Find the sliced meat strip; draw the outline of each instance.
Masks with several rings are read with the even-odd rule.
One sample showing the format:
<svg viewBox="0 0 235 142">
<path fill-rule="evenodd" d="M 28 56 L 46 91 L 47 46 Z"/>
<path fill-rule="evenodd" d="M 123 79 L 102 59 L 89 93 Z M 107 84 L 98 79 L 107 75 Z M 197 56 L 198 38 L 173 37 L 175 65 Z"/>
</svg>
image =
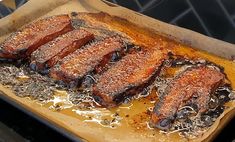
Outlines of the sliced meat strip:
<svg viewBox="0 0 235 142">
<path fill-rule="evenodd" d="M 169 128 L 171 123 L 175 118 L 175 116 L 179 108 L 184 105 L 191 100 L 193 101 L 191 102 L 196 102 L 199 112 L 203 112 L 207 109 L 207 105 L 209 101 L 211 95 L 221 83 L 223 83 L 225 76 L 224 74 L 214 67 L 207 66 L 203 65 L 199 66 L 189 68 L 185 71 L 172 80 L 165 90 L 165 94 L 158 104 L 157 103 L 153 111 L 151 118 L 151 123 L 150 123 L 153 127 L 157 127 L 161 129 L 167 129 Z"/>
<path fill-rule="evenodd" d="M 167 59 L 167 51 L 160 49 L 154 48 L 150 50 L 144 50 L 130 54 L 129 54 L 124 57 L 118 62 L 108 70 L 101 75 L 98 80 L 96 85 L 93 88 L 93 92 L 94 98 L 97 102 L 103 106 L 108 107 L 112 107 L 116 106 L 122 102 L 126 98 L 135 95 L 141 91 L 151 83 L 159 72 L 162 64 L 165 59 Z"/>
<path fill-rule="evenodd" d="M 61 80 L 67 83 L 72 82 L 78 83 L 84 76 L 93 71 L 97 69 L 101 66 L 105 66 L 106 63 L 108 63 L 111 56 L 110 55 L 115 52 L 121 52 L 124 48 L 124 44 L 121 39 L 117 36 L 113 36 L 115 37 L 109 37 L 104 39 L 104 40 L 94 43 L 88 47 L 85 48 L 81 50 L 78 50 L 71 54 L 66 57 L 51 69 L 50 74 L 51 77 L 57 80 Z"/>
<path fill-rule="evenodd" d="M 94 35 L 84 30 L 74 30 L 58 37 L 51 41 L 41 46 L 35 51 L 32 53 L 31 58 L 31 63 L 30 67 L 34 70 L 41 71 L 51 67 L 56 64 L 59 60 L 63 58 L 69 54 L 73 52 L 77 49 L 81 47 L 93 39 L 94 39 Z"/>
<path fill-rule="evenodd" d="M 67 15 L 57 15 L 59 16 L 54 16 L 45 18 L 32 23 L 25 26 L 16 32 L 11 35 L 0 45 L 0 58 L 9 59 L 15 59 L 24 58 L 28 56 L 40 46 L 44 44 L 58 36 L 67 32 L 73 30 L 73 28 L 71 24 L 70 17 Z"/>
</svg>

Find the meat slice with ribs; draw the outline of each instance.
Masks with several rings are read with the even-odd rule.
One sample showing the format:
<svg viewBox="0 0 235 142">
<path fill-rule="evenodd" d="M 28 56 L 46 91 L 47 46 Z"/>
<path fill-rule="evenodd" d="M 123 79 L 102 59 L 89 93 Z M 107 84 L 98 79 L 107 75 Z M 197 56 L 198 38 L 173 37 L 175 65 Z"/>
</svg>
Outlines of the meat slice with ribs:
<svg viewBox="0 0 235 142">
<path fill-rule="evenodd" d="M 144 50 L 127 55 L 100 76 L 93 88 L 93 92 L 94 98 L 97 102 L 103 106 L 108 107 L 112 107 L 116 106 L 122 102 L 126 98 L 134 95 L 140 92 L 151 83 L 159 72 L 163 62 L 167 57 L 167 51 L 164 49 L 153 48 L 153 49 Z"/>
<path fill-rule="evenodd" d="M 124 43 L 119 36 L 113 36 L 111 37 L 105 38 L 104 40 L 93 43 L 87 47 L 81 50 L 78 50 L 71 54 L 66 57 L 59 62 L 51 69 L 50 74 L 51 77 L 57 80 L 61 80 L 67 83 L 75 82 L 76 84 L 79 83 L 84 76 L 91 72 L 99 69 L 106 65 L 110 60 L 112 56 L 112 54 L 116 52 L 120 52 L 121 53 L 124 49 Z"/>
<path fill-rule="evenodd" d="M 185 105 L 189 102 L 197 106 L 198 112 L 203 112 L 207 110 L 209 99 L 210 101 L 210 96 L 216 89 L 218 87 L 222 84 L 225 78 L 224 74 L 214 67 L 203 65 L 200 66 L 192 67 L 187 69 L 172 80 L 169 84 L 165 90 L 165 94 L 161 100 L 156 105 L 153 111 L 151 118 L 151 123 L 150 121 L 151 126 L 156 127 L 162 129 L 168 129 L 170 126 L 172 121 L 174 121 L 177 112 L 179 108 Z"/>
<path fill-rule="evenodd" d="M 0 46 L 0 58 L 9 59 L 17 59 L 24 58 L 28 56 L 40 46 L 57 37 L 60 35 L 72 30 L 73 30 L 73 28 L 71 24 L 71 20 L 69 16 L 67 15 L 58 15 L 56 16 L 48 17 L 37 21 L 27 25 L 22 28 L 9 36 Z"/>
<path fill-rule="evenodd" d="M 31 54 L 31 62 L 30 67 L 34 70 L 41 71 L 51 67 L 55 65 L 58 61 L 76 50 L 80 48 L 88 42 L 94 39 L 94 35 L 84 30 L 74 30 L 72 31 L 62 35 L 47 43 L 41 46 L 35 51 Z"/>
</svg>

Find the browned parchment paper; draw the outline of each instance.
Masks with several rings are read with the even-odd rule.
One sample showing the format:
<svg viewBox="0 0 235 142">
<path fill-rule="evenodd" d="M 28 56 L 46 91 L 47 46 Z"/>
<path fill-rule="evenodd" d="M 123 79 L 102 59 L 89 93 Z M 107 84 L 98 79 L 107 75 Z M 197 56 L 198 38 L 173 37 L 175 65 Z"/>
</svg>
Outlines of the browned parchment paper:
<svg viewBox="0 0 235 142">
<path fill-rule="evenodd" d="M 194 48 L 206 51 L 215 55 L 229 59 L 235 55 L 235 45 L 211 38 L 192 31 L 171 25 L 165 23 L 151 18 L 111 3 L 99 0 L 31 0 L 25 4 L 25 5 L 18 9 L 12 14 L 0 20 L 0 42 L 5 39 L 7 35 L 15 31 L 22 26 L 38 18 L 47 16 L 67 13 L 71 13 L 72 11 L 81 12 L 98 12 L 102 11 L 128 20 L 136 24 L 141 27 L 147 28 L 154 32 L 188 45 Z M 129 131 L 125 131 L 117 133 L 116 131 L 112 130 L 105 134 L 102 129 L 88 125 L 73 117 L 57 112 L 52 111 L 47 108 L 41 106 L 34 101 L 24 98 L 20 98 L 16 96 L 9 90 L 0 85 L 1 92 L 0 97 L 11 101 L 24 108 L 28 111 L 36 115 L 61 129 L 65 130 L 66 132 L 78 137 L 82 137 L 90 141 L 139 141 L 150 141 L 163 140 L 156 138 L 150 138 L 140 135 L 135 134 Z M 193 141 L 209 141 L 213 139 L 235 114 L 235 107 L 233 102 L 233 107 L 226 109 L 224 113 L 220 116 L 210 129 L 202 136 L 192 140 Z M 178 141 L 185 141 L 185 139 L 174 139 Z M 120 140 L 120 134 L 122 135 Z M 165 139 L 166 141 L 170 139 Z"/>
</svg>

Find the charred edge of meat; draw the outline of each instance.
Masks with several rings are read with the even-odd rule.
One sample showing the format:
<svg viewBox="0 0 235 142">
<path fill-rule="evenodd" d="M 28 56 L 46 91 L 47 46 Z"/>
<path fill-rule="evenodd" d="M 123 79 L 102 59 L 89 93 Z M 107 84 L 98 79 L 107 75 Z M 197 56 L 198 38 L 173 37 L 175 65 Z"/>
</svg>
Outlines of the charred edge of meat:
<svg viewBox="0 0 235 142">
<path fill-rule="evenodd" d="M 31 55 L 31 59 L 32 61 L 30 64 L 30 68 L 35 71 L 37 71 L 42 74 L 47 74 L 49 73 L 49 69 L 55 65 L 60 59 L 62 59 L 72 53 L 81 48 L 89 42 L 92 42 L 93 38 L 94 40 L 94 35 L 84 30 L 79 30 L 78 32 L 83 34 L 86 33 L 86 35 L 85 36 L 75 40 L 71 41 L 71 43 L 63 47 L 59 53 L 55 52 L 56 53 L 49 56 L 48 54 L 47 57 L 51 57 L 47 60 L 42 61 L 44 62 L 37 61 L 43 58 L 41 57 L 37 57 L 33 54 L 35 53 L 44 55 L 45 53 L 48 49 L 44 49 L 44 51 L 42 51 L 36 52 L 39 50 L 37 50 Z M 59 38 L 61 38 L 59 42 L 60 42 L 67 39 L 72 37 L 71 35 L 67 37 L 66 35 L 70 34 L 71 33 L 67 33 L 46 44 L 41 47 L 50 46 L 47 44 L 50 44 Z M 60 46 L 55 43 L 54 45 Z M 53 46 L 49 48 L 54 48 L 54 46 Z M 60 51 L 56 49 L 56 47 L 55 46 L 55 50 Z M 64 36 L 66 37 L 63 37 Z"/>
<path fill-rule="evenodd" d="M 124 50 L 120 50 L 122 51 L 118 51 L 112 52 L 104 56 L 103 60 L 101 61 L 99 65 L 96 66 L 93 72 L 96 74 L 100 74 L 106 70 L 107 70 L 110 64 L 110 62 L 116 62 L 120 59 L 125 55 Z"/>
<path fill-rule="evenodd" d="M 163 65 L 162 63 L 155 71 L 152 75 L 147 83 L 143 83 L 142 85 L 138 86 L 134 86 L 130 85 L 124 90 L 119 94 L 114 96 L 116 97 L 113 98 L 113 102 L 115 102 L 115 104 L 105 103 L 101 97 L 97 95 L 94 95 L 97 93 L 93 92 L 93 95 L 94 93 L 93 97 L 95 101 L 99 104 L 101 104 L 101 105 L 109 108 L 114 107 L 120 104 L 127 99 L 132 97 L 137 94 L 143 91 L 143 89 L 147 87 L 152 84 L 155 80 L 155 78 L 161 71 L 164 66 Z"/>
<path fill-rule="evenodd" d="M 152 127 L 156 127 L 162 130 L 169 130 L 169 129 L 171 126 L 172 122 L 174 122 L 177 117 L 177 116 L 177 112 L 179 116 L 179 113 L 177 108 L 172 108 L 176 113 L 174 113 L 174 114 L 159 120 L 157 124 L 153 121 L 155 121 L 155 117 L 158 118 L 158 117 L 160 118 L 162 114 L 159 111 L 159 110 L 162 106 L 164 102 L 163 101 L 164 97 L 168 96 L 165 93 L 165 95 L 161 97 L 160 102 L 158 102 L 156 106 L 154 108 L 150 123 L 151 128 Z M 196 101 L 192 103 L 193 95 L 192 98 L 191 98 L 187 101 L 185 106 L 191 106 L 191 109 L 192 107 L 197 114 L 199 109 L 197 105 L 198 105 Z M 185 71 L 189 71 L 199 67 L 207 66 L 203 64 L 203 65 L 196 66 L 188 68 L 184 71 L 183 71 L 172 80 L 178 79 L 183 75 Z M 216 85 L 209 91 L 211 91 L 209 97 L 210 99 L 215 93 L 216 95 L 216 90 L 220 89 L 221 83 L 218 84 L 214 84 Z M 217 71 L 220 71 L 220 73 L 225 74 L 219 70 L 216 67 Z M 166 90 L 165 90 L 165 92 L 170 92 Z M 209 108 L 208 107 L 206 111 L 208 111 Z M 226 79 L 225 77 L 223 81 Z M 196 97 L 195 99 L 197 99 Z M 202 113 L 204 113 L 203 111 Z M 186 115 L 185 113 L 184 115 Z"/>
<path fill-rule="evenodd" d="M 37 61 L 33 61 L 29 64 L 29 68 L 34 71 L 36 71 L 41 74 L 44 75 L 48 74 L 49 73 L 49 69 L 51 69 L 46 65 L 48 64 L 43 65 L 42 64 L 40 68 L 43 68 L 39 70 L 38 68 L 39 68 L 36 62 Z"/>
<path fill-rule="evenodd" d="M 74 12 L 74 11 L 70 13 L 71 21 L 72 26 L 76 29 L 80 29 L 80 27 L 83 27 L 87 25 L 87 23 L 84 19 L 80 19 L 79 17 L 79 13 L 78 12 Z"/>
<path fill-rule="evenodd" d="M 131 97 L 134 95 L 139 93 L 143 91 L 143 89 L 151 85 L 155 80 L 156 76 L 158 76 L 160 73 L 163 67 L 163 64 L 160 64 L 162 65 L 157 68 L 159 69 L 155 69 L 157 70 L 153 73 L 148 82 L 143 84 L 139 86 L 135 86 L 134 89 L 131 85 L 129 88 L 130 89 L 127 89 L 123 95 L 124 97 L 124 99 L 122 99 L 123 97 L 122 98 L 118 97 L 116 97 L 115 96 L 114 101 L 118 104 L 125 100 L 126 98 Z"/>
<path fill-rule="evenodd" d="M 214 94 L 217 98 L 219 103 L 220 104 L 224 104 L 230 101 L 231 99 L 229 95 L 232 93 L 232 88 L 231 84 L 228 83 L 224 84 L 224 85 L 217 88 Z"/>
<path fill-rule="evenodd" d="M 91 87 L 96 81 L 96 78 L 93 76 L 95 76 L 94 71 L 90 73 L 89 73 L 83 77 L 81 85 L 80 90 L 84 90 Z"/>
<path fill-rule="evenodd" d="M 95 77 L 93 76 L 100 74 L 101 74 L 109 68 L 110 64 L 111 61 L 112 63 L 114 58 L 116 60 L 115 62 L 119 60 L 121 57 L 125 55 L 125 54 L 124 50 L 120 50 L 122 51 L 116 51 L 108 54 L 104 56 L 104 57 L 101 61 L 94 69 L 94 70 L 91 71 L 86 75 L 81 78 L 76 79 L 71 82 L 69 82 L 68 87 L 71 88 L 78 86 L 81 86 L 83 88 L 88 88 L 92 86 L 95 81 Z M 116 55 L 117 54 L 119 55 Z M 89 80 L 91 81 L 88 81 Z"/>
<path fill-rule="evenodd" d="M 134 52 L 135 48 L 137 48 L 137 46 L 133 44 L 127 43 L 126 44 L 125 42 L 124 47 L 121 51 L 117 51 L 110 53 L 106 55 L 105 55 L 104 59 L 100 62 L 100 64 L 96 66 L 94 70 L 83 78 L 82 85 L 81 83 L 82 88 L 88 88 L 92 86 L 96 81 L 95 77 L 93 76 L 98 75 L 99 75 L 108 70 L 111 65 L 118 61 L 127 54 L 131 52 Z M 97 98 L 97 102 L 99 100 L 98 96 Z"/>
<path fill-rule="evenodd" d="M 136 52 L 136 50 L 142 49 L 141 48 L 135 45 L 131 43 L 131 44 L 128 42 L 124 41 L 123 44 L 123 48 L 119 51 L 112 52 L 106 55 L 105 56 L 104 58 L 96 68 L 95 66 L 95 70 L 92 72 L 95 74 L 101 74 L 105 71 L 113 64 L 118 61 L 127 54 L 134 52 Z M 138 47 L 138 49 L 136 48 Z"/>
<path fill-rule="evenodd" d="M 86 23 L 85 20 L 80 19 L 76 18 L 77 19 L 72 19 L 71 21 L 72 25 L 75 29 L 79 29 L 81 27 L 86 27 Z"/>
<path fill-rule="evenodd" d="M 78 16 L 78 12 L 73 11 L 72 13 L 71 11 L 71 16 L 74 17 Z"/>
<path fill-rule="evenodd" d="M 172 54 L 170 54 L 170 56 L 169 60 L 164 63 L 165 65 L 165 66 L 174 68 L 175 67 L 181 67 L 187 65 L 185 66 L 189 65 L 190 66 L 184 69 L 187 70 L 188 68 L 192 68 L 192 66 L 197 66 L 195 67 L 204 66 L 209 66 L 214 68 L 224 74 L 226 80 L 229 82 L 227 75 L 224 71 L 224 67 L 217 64 L 213 62 L 205 60 L 191 60 L 181 56 L 176 56 Z M 168 65 L 169 64 L 171 65 Z"/>
<path fill-rule="evenodd" d="M 121 50 L 118 51 L 118 50 L 105 55 L 98 65 L 94 67 L 94 69 L 89 72 L 84 76 L 80 78 L 69 78 L 65 76 L 62 73 L 61 75 L 57 73 L 58 77 L 56 78 L 62 78 L 66 80 L 68 80 L 64 78 L 67 78 L 72 81 L 55 80 L 57 81 L 55 82 L 62 84 L 67 87 L 69 88 L 78 87 L 78 86 L 81 88 L 88 88 L 92 86 L 95 81 L 95 77 L 93 77 L 103 73 L 105 71 L 110 67 L 110 65 L 119 60 L 124 56 L 128 53 L 126 52 L 131 48 L 135 46 L 128 41 L 122 39 L 124 38 L 117 36 L 119 35 L 114 35 L 116 36 L 112 36 L 109 38 L 114 37 L 118 37 L 122 43 L 122 47 Z M 97 43 L 102 42 L 105 38 L 101 39 L 103 40 L 94 41 L 84 47 L 83 49 L 85 48 L 89 48 Z M 57 64 L 54 66 L 57 68 L 56 66 L 59 66 L 59 64 Z"/>
<path fill-rule="evenodd" d="M 45 34 L 39 38 L 34 42 L 33 42 L 29 45 L 22 46 L 22 44 L 20 42 L 22 42 L 22 40 L 19 42 L 19 39 L 15 41 L 13 40 L 16 43 L 12 43 L 12 39 L 16 37 L 14 36 L 17 36 L 17 33 L 23 31 L 23 29 L 28 29 L 34 27 L 35 25 L 40 27 L 40 22 L 45 22 L 47 19 L 48 21 L 54 18 L 56 18 L 56 16 L 53 16 L 38 20 L 23 27 L 19 30 L 14 33 L 11 34 L 0 46 L 0 58 L 3 59 L 17 59 L 26 58 L 34 51 L 40 46 L 57 37 L 60 35 L 70 31 L 74 29 L 73 28 L 71 24 L 71 19 L 67 16 L 69 15 L 56 15 L 59 16 L 64 16 L 68 18 L 68 22 L 67 23 L 63 22 L 64 23 L 60 25 L 60 29 L 57 28 L 53 33 L 51 30 L 50 34 L 43 33 Z M 10 48 L 14 47 L 17 46 L 21 46 L 23 47 L 16 49 L 12 49 Z M 25 39 L 25 41 L 29 41 L 32 39 Z M 8 49 L 5 49 L 4 46 L 8 47 Z M 36 31 L 32 31 L 36 33 L 38 32 Z M 38 28 L 34 29 L 37 30 L 37 29 Z M 8 42 L 10 41 L 11 43 Z M 10 45 L 5 45 L 8 44 Z M 19 45 L 14 45 L 17 44 Z"/>
<path fill-rule="evenodd" d="M 159 128 L 161 130 L 169 130 L 171 128 L 172 124 L 176 117 L 176 114 L 169 116 L 163 119 L 159 120 L 157 124 L 154 121 L 155 117 L 159 117 L 156 115 L 160 115 L 159 109 L 160 109 L 163 104 L 163 102 L 161 101 L 159 101 L 154 108 L 152 114 L 151 119 L 149 123 L 150 127 L 155 128 Z"/>
<path fill-rule="evenodd" d="M 197 127 L 203 128 L 211 126 L 216 120 L 224 111 L 227 108 L 223 105 L 226 103 L 230 101 L 231 99 L 229 96 L 232 92 L 231 84 L 226 84 L 222 86 L 221 86 L 216 89 L 215 93 L 211 95 L 210 101 L 208 103 L 208 111 L 205 112 L 198 115 L 198 106 L 194 104 L 187 104 L 179 109 L 176 116 L 175 121 L 177 121 L 177 122 L 172 124 L 172 126 L 175 128 L 172 128 L 177 130 L 179 128 L 175 126 L 177 125 L 178 126 L 182 124 L 190 124 L 186 127 L 189 127 L 190 131 L 197 131 Z M 189 130 L 187 129 L 185 130 L 183 129 L 179 131 L 182 132 L 186 132 Z M 201 121 L 199 125 L 195 122 L 193 121 L 198 121 L 199 120 Z M 191 121 L 191 123 L 188 123 L 188 121 Z"/>
<path fill-rule="evenodd" d="M 76 86 L 81 86 L 81 88 L 89 88 L 96 82 L 96 78 L 93 76 L 100 74 L 101 74 L 109 68 L 110 64 L 111 61 L 112 63 L 118 61 L 121 57 L 125 55 L 124 51 L 122 49 L 121 51 L 117 51 L 110 53 L 106 55 L 105 56 L 101 62 L 89 73 L 83 77 L 77 80 L 81 80 L 77 82 Z"/>
<path fill-rule="evenodd" d="M 206 61 L 202 63 L 200 61 L 194 60 L 196 61 L 189 61 L 190 63 L 190 65 L 185 68 L 178 73 L 176 73 L 174 78 L 171 80 L 179 79 L 184 72 L 187 71 L 192 70 L 196 68 L 205 66 L 206 67 L 211 67 L 223 74 L 225 76 L 225 80 L 228 82 L 231 82 L 228 79 L 227 75 L 224 71 L 224 68 L 212 62 Z M 158 93 L 161 94 L 160 99 L 160 100 L 164 98 L 166 96 L 164 95 L 168 95 L 165 93 Z M 169 67 L 165 65 L 166 64 L 170 63 L 167 60 L 164 62 L 164 67 Z M 180 66 L 184 67 L 184 65 L 189 65 L 187 64 L 183 64 Z M 167 85 L 170 85 L 168 84 L 172 82 L 169 82 L 167 81 Z M 191 64 L 191 63 L 195 63 L 196 64 Z M 182 58 L 183 60 L 186 58 Z M 165 62 L 167 61 L 168 63 Z M 171 65 L 170 67 L 172 67 Z M 173 67 L 175 67 L 174 65 Z"/>
</svg>

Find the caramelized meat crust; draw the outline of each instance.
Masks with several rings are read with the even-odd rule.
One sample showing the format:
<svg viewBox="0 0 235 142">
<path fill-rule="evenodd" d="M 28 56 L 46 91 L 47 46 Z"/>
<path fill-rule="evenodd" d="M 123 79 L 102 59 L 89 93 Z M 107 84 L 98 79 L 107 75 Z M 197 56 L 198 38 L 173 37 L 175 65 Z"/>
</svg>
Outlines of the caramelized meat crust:
<svg viewBox="0 0 235 142">
<path fill-rule="evenodd" d="M 96 101 L 103 106 L 108 107 L 113 107 L 119 104 L 127 97 L 133 96 L 141 91 L 151 83 L 159 72 L 161 66 L 163 62 L 167 57 L 167 51 L 158 49 L 151 49 L 147 50 L 144 50 L 127 55 L 108 70 L 101 75 L 98 80 L 97 83 L 93 88 L 93 94 Z"/>
<path fill-rule="evenodd" d="M 35 51 L 31 54 L 31 65 L 30 65 L 33 70 L 39 70 L 37 71 L 43 70 L 47 68 L 49 68 L 53 66 L 61 59 L 73 52 L 77 49 L 81 47 L 91 40 L 94 39 L 94 35 L 84 30 L 74 30 L 58 37 L 51 41 L 41 46 Z"/>
<path fill-rule="evenodd" d="M 16 32 L 14 33 L 3 42 L 0 46 L 0 58 L 9 59 L 15 59 L 24 58 L 28 56 L 40 46 L 44 44 L 58 36 L 72 30 L 73 28 L 71 24 L 70 17 L 67 15 L 57 15 L 59 16 L 54 16 L 45 18 L 32 23 L 25 26 Z"/>
<path fill-rule="evenodd" d="M 165 91 L 165 94 L 162 100 L 160 100 L 159 104 L 158 102 L 154 109 L 151 118 L 151 123 L 150 123 L 153 127 L 157 127 L 161 129 L 167 129 L 170 127 L 170 123 L 175 119 L 175 116 L 179 108 L 185 105 L 190 102 L 196 105 L 199 112 L 203 112 L 207 110 L 207 106 L 210 98 L 210 95 L 215 91 L 218 86 L 222 84 L 225 78 L 225 75 L 219 71 L 214 67 L 211 67 L 203 65 L 202 66 L 196 67 L 192 67 L 188 69 L 182 73 L 170 82 Z"/>
<path fill-rule="evenodd" d="M 97 68 L 99 66 L 104 66 L 109 62 L 110 54 L 114 53 L 115 52 L 121 52 L 123 49 L 124 44 L 120 38 L 116 36 L 112 37 L 109 37 L 104 39 L 104 40 L 94 43 L 91 45 L 81 50 L 78 50 L 71 54 L 66 57 L 51 69 L 50 74 L 51 77 L 57 80 L 61 80 L 67 83 L 80 81 L 85 75 L 91 72 Z"/>
</svg>

